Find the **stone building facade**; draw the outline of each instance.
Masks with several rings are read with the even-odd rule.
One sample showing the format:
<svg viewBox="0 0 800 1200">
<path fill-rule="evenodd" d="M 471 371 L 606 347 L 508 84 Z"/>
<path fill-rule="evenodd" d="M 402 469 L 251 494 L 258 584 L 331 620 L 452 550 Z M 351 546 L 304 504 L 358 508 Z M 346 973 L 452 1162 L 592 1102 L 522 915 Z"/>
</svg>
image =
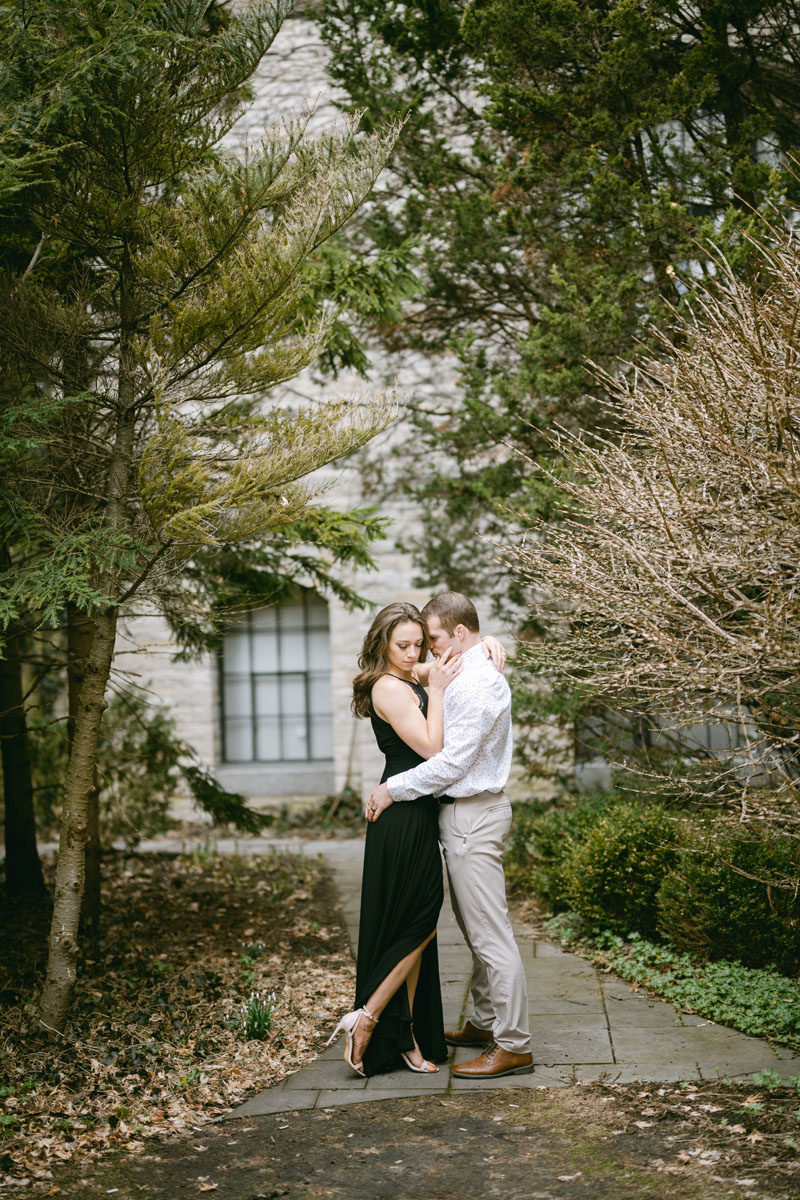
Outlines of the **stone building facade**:
<svg viewBox="0 0 800 1200">
<path fill-rule="evenodd" d="M 422 532 L 413 504 L 392 483 L 391 445 L 406 434 L 401 420 L 354 459 L 336 464 L 319 474 L 328 486 L 325 502 L 344 511 L 370 501 L 370 474 L 380 476 L 380 493 L 391 498 L 381 507 L 392 523 L 389 537 L 372 548 L 377 571 L 352 573 L 346 581 L 373 605 L 370 612 L 349 612 L 338 600 L 305 594 L 294 605 L 253 613 L 229 630 L 222 655 L 178 662 L 167 624 L 155 614 L 142 615 L 130 622 L 119 642 L 116 665 L 173 715 L 180 735 L 227 788 L 246 794 L 255 804 L 295 803 L 303 805 L 349 786 L 364 796 L 378 777 L 383 765 L 368 722 L 355 720 L 350 713 L 351 685 L 363 636 L 375 611 L 395 598 L 423 605 L 430 592 L 412 587 L 415 570 L 411 558 L 397 548 Z M 338 121 L 337 95 L 326 73 L 327 52 L 309 12 L 316 0 L 300 0 L 265 57 L 253 81 L 253 100 L 227 139 L 231 149 L 240 153 L 274 122 L 310 111 L 309 128 L 313 133 Z M 375 347 L 368 381 L 344 375 L 323 389 L 309 372 L 291 382 L 276 399 L 291 402 L 391 388 L 420 397 L 456 395 L 455 364 L 445 356 L 390 355 Z M 553 717 L 528 732 L 526 753 L 537 778 L 512 777 L 511 796 L 556 799 L 562 792 L 562 782 L 571 774 L 582 787 L 610 787 L 610 766 L 603 757 L 575 763 L 572 735 Z M 719 758 L 734 756 L 743 736 L 739 725 L 718 722 L 683 731 L 683 741 Z M 489 599 L 473 594 L 485 629 L 511 641 L 508 632 L 491 626 Z M 186 799 L 175 816 L 194 815 Z M 753 765 L 743 761 L 743 769 L 752 775 Z"/>
<path fill-rule="evenodd" d="M 225 787 L 246 794 L 255 803 L 305 803 L 349 786 L 363 794 L 378 779 L 382 763 L 368 722 L 358 721 L 350 713 L 351 684 L 362 639 L 372 617 L 365 611 L 350 613 L 338 600 L 309 595 L 286 607 L 249 614 L 229 630 L 222 655 L 186 662 L 177 661 L 168 626 L 158 615 L 141 615 L 131 622 L 119 646 L 115 664 L 147 688 L 153 701 L 166 706 L 177 723 L 178 731 Z M 238 151 L 274 120 L 313 107 L 312 130 L 337 121 L 336 98 L 325 72 L 326 54 L 316 25 L 300 7 L 285 23 L 261 65 L 254 86 L 254 99 L 228 139 Z M 287 401 L 389 387 L 418 394 L 454 390 L 453 364 L 444 357 L 390 356 L 374 351 L 369 381 L 343 377 L 322 390 L 309 372 L 293 381 L 284 394 Z M 412 587 L 414 569 L 410 557 L 397 550 L 397 541 L 419 531 L 414 509 L 399 493 L 383 511 L 393 522 L 389 537 L 373 547 L 378 571 L 353 573 L 347 581 L 377 608 L 397 598 L 423 604 L 430 593 Z M 402 421 L 373 442 L 355 461 L 338 462 L 321 474 L 330 485 L 324 501 L 341 510 L 361 505 L 370 472 L 380 470 L 384 492 L 391 444 L 403 432 Z M 485 623 L 490 605 L 475 598 Z"/>
</svg>

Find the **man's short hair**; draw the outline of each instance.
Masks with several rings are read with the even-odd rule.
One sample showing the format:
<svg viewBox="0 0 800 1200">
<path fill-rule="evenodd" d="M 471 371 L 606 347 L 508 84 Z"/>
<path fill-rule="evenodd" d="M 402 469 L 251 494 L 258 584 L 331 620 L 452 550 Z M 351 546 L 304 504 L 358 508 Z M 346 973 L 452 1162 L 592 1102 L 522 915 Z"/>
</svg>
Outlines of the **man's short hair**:
<svg viewBox="0 0 800 1200">
<path fill-rule="evenodd" d="M 457 592 L 447 591 L 438 594 L 431 598 L 422 609 L 422 615 L 426 618 L 431 615 L 436 615 L 447 633 L 452 637 L 457 626 L 462 625 L 471 632 L 479 633 L 479 620 L 475 606 L 467 597 Z"/>
</svg>

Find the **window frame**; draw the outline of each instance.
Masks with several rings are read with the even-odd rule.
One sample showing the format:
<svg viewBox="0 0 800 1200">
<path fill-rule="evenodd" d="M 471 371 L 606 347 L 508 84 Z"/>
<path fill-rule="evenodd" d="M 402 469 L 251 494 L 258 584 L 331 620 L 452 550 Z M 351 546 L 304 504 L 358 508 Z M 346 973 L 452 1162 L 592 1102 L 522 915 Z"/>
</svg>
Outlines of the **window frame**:
<svg viewBox="0 0 800 1200">
<path fill-rule="evenodd" d="M 311 657 L 310 634 L 320 628 L 311 626 L 310 607 L 324 608 L 326 616 L 325 630 L 330 650 L 330 608 L 325 600 L 312 591 L 303 590 L 299 595 L 281 603 L 246 610 L 240 615 L 246 624 L 248 672 L 225 672 L 225 630 L 217 658 L 222 765 L 226 767 L 313 765 L 332 762 L 332 754 L 313 756 L 312 722 L 321 718 L 311 710 L 311 688 L 313 672 L 310 667 Z M 235 678 L 248 679 L 250 706 L 249 718 L 251 754 L 249 758 L 233 758 L 228 756 L 228 719 L 225 700 L 226 681 Z M 304 711 L 296 717 L 305 721 L 305 757 L 285 757 L 284 722 L 288 714 L 283 712 L 282 681 L 292 678 L 302 680 Z M 259 680 L 274 680 L 279 704 L 276 711 L 279 758 L 261 758 L 257 756 L 259 715 L 256 701 Z M 305 652 L 306 667 L 302 670 L 284 668 L 281 635 L 281 610 L 299 601 L 302 605 L 302 630 Z M 275 640 L 277 669 L 273 671 L 254 671 L 254 614 L 270 608 L 275 614 Z M 332 730 L 333 704 L 325 716 Z M 330 686 L 332 679 L 332 664 L 325 673 Z"/>
</svg>

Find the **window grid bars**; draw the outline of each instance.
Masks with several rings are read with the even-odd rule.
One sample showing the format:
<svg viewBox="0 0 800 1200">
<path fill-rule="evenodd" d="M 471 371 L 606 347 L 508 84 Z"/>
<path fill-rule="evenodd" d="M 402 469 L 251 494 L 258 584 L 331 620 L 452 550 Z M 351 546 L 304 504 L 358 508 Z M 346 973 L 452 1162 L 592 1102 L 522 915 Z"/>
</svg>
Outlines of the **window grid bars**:
<svg viewBox="0 0 800 1200">
<path fill-rule="evenodd" d="M 303 617 L 302 626 L 306 667 L 305 671 L 284 671 L 281 631 L 281 605 L 275 607 L 276 626 L 275 631 L 277 670 L 273 672 L 256 672 L 251 669 L 254 659 L 254 635 L 251 609 L 246 612 L 250 689 L 250 735 L 251 755 L 249 759 L 229 759 L 227 748 L 227 718 L 225 708 L 225 688 L 224 649 L 220 651 L 218 658 L 220 681 L 220 702 L 222 722 L 222 750 L 224 762 L 296 762 L 327 761 L 327 759 L 315 759 L 312 753 L 311 699 L 310 688 L 311 664 L 310 625 L 308 593 L 302 592 Z M 305 742 L 306 753 L 304 758 L 286 759 L 285 754 L 283 701 L 280 682 L 290 675 L 301 677 L 304 693 Z M 276 714 L 279 744 L 279 759 L 261 759 L 257 757 L 258 716 L 256 704 L 256 686 L 258 679 L 274 678 L 277 684 L 278 710 Z"/>
</svg>

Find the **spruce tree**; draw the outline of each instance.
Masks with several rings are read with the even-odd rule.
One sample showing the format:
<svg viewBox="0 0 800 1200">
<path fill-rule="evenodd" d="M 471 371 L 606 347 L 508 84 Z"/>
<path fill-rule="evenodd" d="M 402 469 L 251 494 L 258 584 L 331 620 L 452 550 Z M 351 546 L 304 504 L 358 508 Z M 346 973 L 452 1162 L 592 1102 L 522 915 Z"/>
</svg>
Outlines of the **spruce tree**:
<svg viewBox="0 0 800 1200">
<path fill-rule="evenodd" d="M 359 135 L 353 122 L 312 139 L 302 118 L 271 127 L 243 161 L 219 152 L 220 140 L 239 114 L 230 100 L 251 76 L 291 7 L 289 3 L 258 4 L 209 29 L 207 0 L 58 0 L 40 5 L 9 4 L 0 15 L 8 115 L 0 158 L 8 166 L 4 196 L 23 196 L 30 221 L 41 233 L 36 263 L 8 271 L 0 304 L 0 336 L 27 384 L 4 405 L 5 462 L 15 443 L 27 456 L 12 485 L 11 537 L 30 550 L 6 573 L 0 614 L 5 625 L 31 610 L 52 623 L 68 603 L 91 616 L 94 636 L 84 666 L 65 787 L 57 882 L 41 1017 L 46 1028 L 64 1029 L 74 979 L 89 808 L 98 736 L 120 617 L 134 596 L 155 595 L 202 555 L 286 530 L 313 511 L 314 488 L 303 477 L 368 440 L 392 416 L 388 405 L 335 402 L 294 412 L 268 401 L 270 390 L 315 360 L 326 342 L 334 316 L 323 307 L 309 314 L 305 265 L 363 201 L 388 155 L 395 133 Z M 70 291 L 47 288 L 48 267 L 62 256 L 78 263 Z"/>
</svg>

